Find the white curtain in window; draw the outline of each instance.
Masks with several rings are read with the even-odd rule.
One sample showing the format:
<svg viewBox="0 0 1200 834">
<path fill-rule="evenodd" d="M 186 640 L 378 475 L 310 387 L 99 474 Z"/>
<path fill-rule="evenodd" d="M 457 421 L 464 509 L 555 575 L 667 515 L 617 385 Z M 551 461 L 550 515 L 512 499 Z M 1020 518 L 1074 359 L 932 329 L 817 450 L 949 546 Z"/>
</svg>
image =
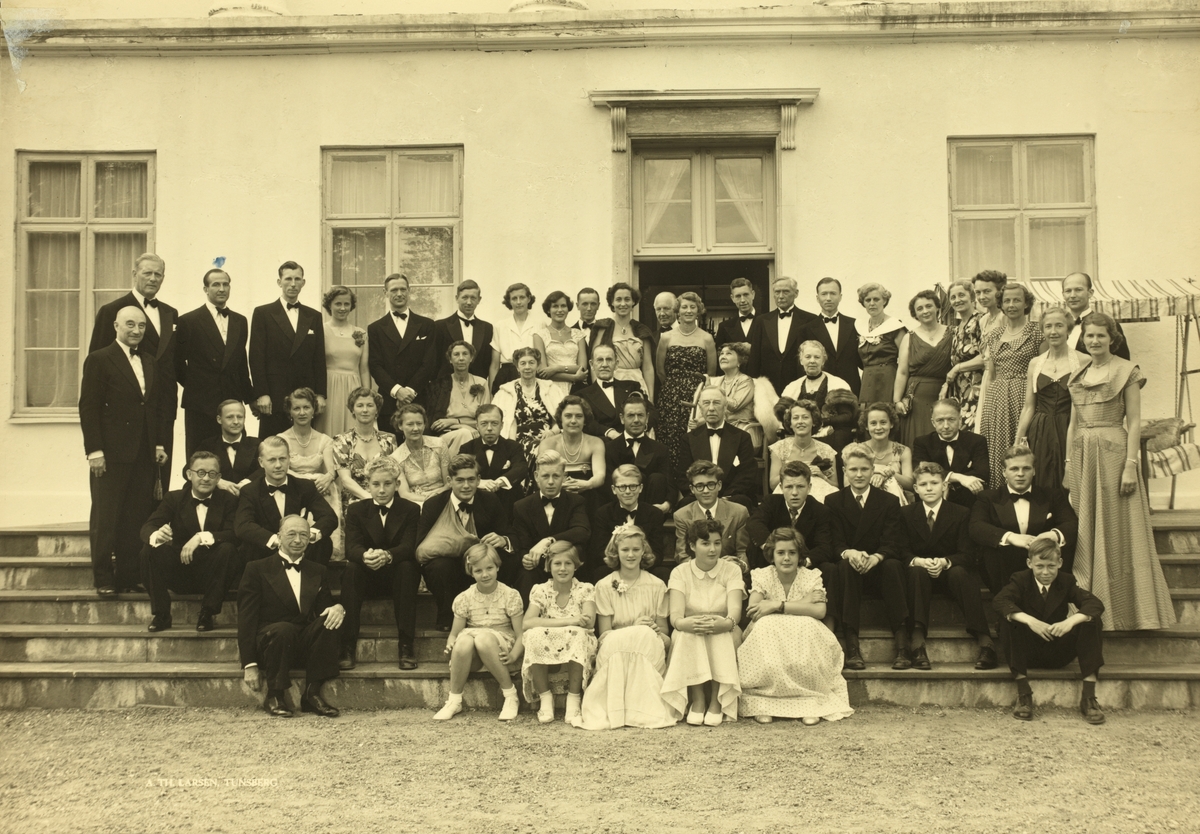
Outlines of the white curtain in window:
<svg viewBox="0 0 1200 834">
<path fill-rule="evenodd" d="M 416 155 L 399 157 L 396 170 L 399 195 L 399 213 L 407 215 L 447 215 L 455 213 L 456 195 L 457 190 L 454 174 L 454 158 L 450 155 Z"/>
<path fill-rule="evenodd" d="M 645 240 L 653 240 L 655 232 L 665 213 L 672 204 L 670 200 L 684 176 L 690 173 L 691 161 L 687 159 L 646 159 L 643 166 L 644 177 Z M 686 192 L 690 195 L 690 189 Z"/>
<path fill-rule="evenodd" d="M 354 323 L 363 327 L 383 314 L 385 305 L 382 289 L 383 280 L 386 275 L 386 230 L 382 228 L 334 228 L 332 232 L 332 284 L 351 286 L 357 295 L 357 305 L 351 315 Z"/>
<path fill-rule="evenodd" d="M 959 146 L 955 152 L 955 204 L 961 206 L 1011 205 L 1015 202 L 1012 189 L 1013 175 L 1012 155 L 1014 150 L 1011 145 L 994 146 Z"/>
<path fill-rule="evenodd" d="M 1050 145 L 1028 145 L 1027 150 L 1028 182 L 1028 200 L 1030 204 L 1083 203 L 1086 197 L 1083 145 L 1054 144 Z"/>
<path fill-rule="evenodd" d="M 30 233 L 28 237 L 28 263 L 25 287 L 25 376 L 27 404 L 32 407 L 72 407 L 78 402 L 80 309 L 80 235 L 76 233 Z"/>
<path fill-rule="evenodd" d="M 142 162 L 100 161 L 95 163 L 95 193 L 94 214 L 95 218 L 145 218 L 148 212 L 147 195 L 147 164 Z"/>
<path fill-rule="evenodd" d="M 94 237 L 94 287 L 97 291 L 96 302 L 97 308 L 127 292 L 132 285 L 132 271 L 135 259 L 147 250 L 147 237 L 145 233 L 97 233 Z"/>
<path fill-rule="evenodd" d="M 957 238 L 958 278 L 970 278 L 982 270 L 1000 270 L 1011 276 L 1017 275 L 1016 262 L 1017 243 L 1013 219 L 1007 218 L 973 220 L 961 219 L 957 221 Z"/>
<path fill-rule="evenodd" d="M 1077 217 L 1060 218 L 1038 218 L 1029 220 L 1029 244 L 1030 278 L 1059 278 L 1076 271 L 1092 272 L 1087 254 L 1086 233 L 1086 219 Z"/>
<path fill-rule="evenodd" d="M 30 217 L 43 218 L 80 218 L 81 167 L 79 162 L 31 162 L 29 166 L 29 194 L 28 213 Z"/>
<path fill-rule="evenodd" d="M 330 193 L 330 213 L 334 215 L 388 215 L 390 211 L 388 195 L 387 163 L 385 156 L 365 158 L 335 158 L 331 164 Z"/>
<path fill-rule="evenodd" d="M 760 159 L 741 158 L 743 159 L 715 159 L 715 168 L 718 179 L 727 194 L 718 196 L 727 196 L 737 211 L 738 215 L 749 230 L 751 242 L 763 241 L 763 197 L 762 164 Z M 740 235 L 725 241 L 718 226 L 718 242 L 744 242 Z"/>
</svg>

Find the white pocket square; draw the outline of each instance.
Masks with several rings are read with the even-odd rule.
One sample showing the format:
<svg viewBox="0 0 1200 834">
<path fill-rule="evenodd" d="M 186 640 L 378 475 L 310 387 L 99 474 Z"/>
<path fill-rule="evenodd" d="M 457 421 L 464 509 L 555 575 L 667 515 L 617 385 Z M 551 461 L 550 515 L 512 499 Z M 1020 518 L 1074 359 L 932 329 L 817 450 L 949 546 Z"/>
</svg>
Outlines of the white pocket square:
<svg viewBox="0 0 1200 834">
<path fill-rule="evenodd" d="M 1052 519 L 1052 515 L 1053 514 L 1049 513 L 1046 516 L 1047 521 Z"/>
<path fill-rule="evenodd" d="M 740 465 L 740 461 L 738 456 L 734 456 L 736 457 L 733 459 L 732 466 L 736 467 Z"/>
<path fill-rule="evenodd" d="M 511 465 L 511 461 L 506 461 L 502 467 L 502 471 L 506 471 Z"/>
<path fill-rule="evenodd" d="M 419 341 L 428 339 L 426 338 L 428 337 L 424 335 L 420 335 L 415 337 L 414 341 Z"/>
</svg>

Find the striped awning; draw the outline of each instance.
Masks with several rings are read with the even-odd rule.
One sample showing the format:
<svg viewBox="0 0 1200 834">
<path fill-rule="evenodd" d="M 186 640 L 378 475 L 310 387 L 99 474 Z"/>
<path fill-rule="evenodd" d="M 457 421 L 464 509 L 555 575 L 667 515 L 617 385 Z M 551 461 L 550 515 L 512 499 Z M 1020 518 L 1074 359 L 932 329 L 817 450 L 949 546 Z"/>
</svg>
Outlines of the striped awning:
<svg viewBox="0 0 1200 834">
<path fill-rule="evenodd" d="M 1092 301 L 1093 309 L 1106 313 L 1121 321 L 1151 321 L 1167 316 L 1200 314 L 1200 283 L 1195 279 L 1149 278 L 1145 279 L 1096 280 L 1094 284 L 1095 294 Z M 1032 314 L 1034 318 L 1040 318 L 1045 309 L 1064 306 L 1061 296 L 1061 281 L 1035 281 L 1028 283 L 1036 298 Z"/>
</svg>

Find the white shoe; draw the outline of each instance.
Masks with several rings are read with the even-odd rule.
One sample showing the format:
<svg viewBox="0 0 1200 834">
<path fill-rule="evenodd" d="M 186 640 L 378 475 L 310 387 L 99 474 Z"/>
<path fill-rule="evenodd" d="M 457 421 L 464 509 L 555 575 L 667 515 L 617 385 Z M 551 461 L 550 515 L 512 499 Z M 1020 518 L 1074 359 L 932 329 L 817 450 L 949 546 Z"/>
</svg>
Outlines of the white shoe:
<svg viewBox="0 0 1200 834">
<path fill-rule="evenodd" d="M 452 718 L 463 710 L 463 706 L 461 698 L 460 699 L 450 700 L 434 715 L 433 720 L 440 721 L 445 721 Z"/>
<path fill-rule="evenodd" d="M 722 723 L 723 717 L 723 713 L 719 712 L 718 713 L 706 712 L 703 719 L 703 723 L 705 726 L 714 727 L 718 726 Z"/>
<path fill-rule="evenodd" d="M 498 719 L 504 721 L 509 721 L 514 719 L 518 716 L 519 702 L 515 692 L 510 696 L 505 696 L 504 703 Z M 549 720 L 553 720 L 553 714 Z"/>
<path fill-rule="evenodd" d="M 553 722 L 555 717 L 553 697 L 552 693 L 548 692 L 540 695 L 540 707 L 537 713 L 537 718 L 539 722 L 544 724 Z"/>
<path fill-rule="evenodd" d="M 705 719 L 705 713 L 701 712 L 694 712 L 689 709 L 686 718 L 686 723 L 693 726 L 699 726 L 703 724 Z"/>
<path fill-rule="evenodd" d="M 564 722 L 573 724 L 575 720 L 581 716 L 581 704 L 582 696 L 568 693 L 566 697 L 566 706 L 564 718 Z"/>
</svg>

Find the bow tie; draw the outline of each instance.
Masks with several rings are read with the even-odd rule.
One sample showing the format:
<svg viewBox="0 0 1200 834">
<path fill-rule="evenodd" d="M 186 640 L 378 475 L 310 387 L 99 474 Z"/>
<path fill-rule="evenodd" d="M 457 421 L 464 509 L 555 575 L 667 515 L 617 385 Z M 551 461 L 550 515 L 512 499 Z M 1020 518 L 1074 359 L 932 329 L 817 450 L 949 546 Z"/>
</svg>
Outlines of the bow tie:
<svg viewBox="0 0 1200 834">
<path fill-rule="evenodd" d="M 157 299 L 147 298 L 144 303 L 144 307 L 151 307 L 157 309 L 160 303 Z"/>
<path fill-rule="evenodd" d="M 673 325 L 659 325 L 659 333 L 666 333 L 672 330 Z"/>
<path fill-rule="evenodd" d="M 493 451 L 498 447 L 498 443 L 488 444 L 483 442 L 483 449 Z"/>
<path fill-rule="evenodd" d="M 460 502 L 458 507 L 458 511 L 462 513 L 471 514 L 473 507 L 472 503 L 468 502 Z"/>
<path fill-rule="evenodd" d="M 580 329 L 590 330 L 593 328 L 594 322 L 582 322 L 577 323 Z"/>
<path fill-rule="evenodd" d="M 138 346 L 130 346 L 128 349 L 130 357 L 135 357 L 139 355 L 140 351 Z"/>
<path fill-rule="evenodd" d="M 822 316 L 823 321 L 828 324 L 837 324 L 838 320 L 838 316 L 837 315 L 830 317 Z"/>
<path fill-rule="evenodd" d="M 203 505 L 207 507 L 210 506 L 211 496 L 203 498 L 195 498 L 193 495 L 194 500 L 197 505 Z"/>
<path fill-rule="evenodd" d="M 1010 491 L 1009 493 L 1011 499 L 1014 503 L 1019 500 L 1030 501 L 1030 491 L 1027 491 L 1019 493 Z"/>
<path fill-rule="evenodd" d="M 378 505 L 377 503 L 376 508 L 381 516 L 387 516 L 392 506 L 386 505 Z"/>
<path fill-rule="evenodd" d="M 232 449 L 236 450 L 241 441 L 240 439 L 232 442 L 222 440 L 222 443 L 226 446 L 227 450 Z"/>
<path fill-rule="evenodd" d="M 281 490 L 285 491 L 287 486 L 286 481 L 283 484 L 277 485 L 266 484 L 266 488 L 269 495 L 273 496 L 276 492 Z"/>
<path fill-rule="evenodd" d="M 285 570 L 294 570 L 298 573 L 302 572 L 301 571 L 301 564 L 297 562 L 292 562 L 287 559 L 281 559 L 283 566 Z"/>
<path fill-rule="evenodd" d="M 606 381 L 601 381 L 602 387 L 606 389 L 612 389 L 615 385 L 615 380 L 608 380 Z"/>
<path fill-rule="evenodd" d="M 294 309 L 298 310 L 301 306 L 299 302 L 290 302 L 286 304 L 286 309 L 289 311 Z"/>
<path fill-rule="evenodd" d="M 548 496 L 541 496 L 541 500 L 544 506 L 551 506 L 556 499 Z"/>
<path fill-rule="evenodd" d="M 464 326 L 473 326 L 475 320 L 471 319 L 463 318 L 462 316 L 458 316 L 460 323 Z"/>
<path fill-rule="evenodd" d="M 224 318 L 228 318 L 229 314 L 229 310 L 225 308 L 215 308 L 218 315 Z"/>
<path fill-rule="evenodd" d="M 742 322 L 750 321 L 754 318 L 753 314 L 748 314 L 746 315 L 739 315 L 739 321 Z"/>
<path fill-rule="evenodd" d="M 706 429 L 708 433 L 709 437 L 719 436 L 722 433 L 723 427 L 718 428 L 708 428 Z"/>
<path fill-rule="evenodd" d="M 786 312 L 779 312 L 778 315 L 780 319 L 786 318 L 790 318 L 795 310 L 789 310 Z"/>
<path fill-rule="evenodd" d="M 406 320 L 408 316 L 408 312 L 396 312 L 394 311 L 390 314 L 394 317 L 402 320 Z"/>
<path fill-rule="evenodd" d="M 640 437 L 627 437 L 626 439 L 629 447 L 632 448 L 634 444 L 640 442 L 642 438 Z"/>
</svg>

